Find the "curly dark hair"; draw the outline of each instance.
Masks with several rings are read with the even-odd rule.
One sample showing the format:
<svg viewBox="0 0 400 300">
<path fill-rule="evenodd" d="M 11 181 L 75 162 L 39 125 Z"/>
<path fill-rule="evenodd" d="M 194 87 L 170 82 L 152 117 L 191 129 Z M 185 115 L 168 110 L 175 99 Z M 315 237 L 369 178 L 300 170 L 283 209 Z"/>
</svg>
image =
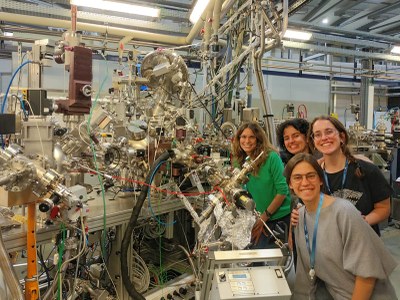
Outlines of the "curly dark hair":
<svg viewBox="0 0 400 300">
<path fill-rule="evenodd" d="M 245 123 L 240 126 L 235 135 L 232 142 L 232 150 L 234 158 L 240 166 L 244 163 L 247 156 L 246 152 L 241 148 L 240 143 L 240 137 L 244 130 L 248 127 L 252 131 L 256 138 L 256 147 L 252 153 L 251 158 L 253 159 L 259 155 L 263 150 L 264 152 L 260 160 L 256 164 L 252 173 L 253 175 L 257 176 L 261 167 L 267 159 L 270 152 L 272 151 L 276 151 L 273 146 L 269 141 L 265 132 L 260 125 L 255 122 L 248 122 L 250 123 Z"/>
<path fill-rule="evenodd" d="M 300 118 L 296 118 L 294 119 L 290 119 L 285 121 L 277 126 L 276 132 L 277 134 L 277 140 L 279 147 L 281 151 L 281 156 L 283 160 L 287 162 L 294 154 L 290 153 L 286 148 L 284 142 L 284 131 L 287 127 L 292 126 L 302 134 L 304 135 L 306 140 L 307 140 L 307 135 L 309 128 L 309 123 L 307 120 Z M 312 152 L 307 143 L 307 146 L 310 153 Z"/>
</svg>

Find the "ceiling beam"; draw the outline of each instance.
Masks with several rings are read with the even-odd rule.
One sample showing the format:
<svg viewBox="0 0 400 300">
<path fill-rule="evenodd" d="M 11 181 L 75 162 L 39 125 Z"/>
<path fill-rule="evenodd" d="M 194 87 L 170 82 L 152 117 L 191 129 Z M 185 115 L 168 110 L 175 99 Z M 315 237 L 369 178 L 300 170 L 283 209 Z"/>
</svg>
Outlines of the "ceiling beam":
<svg viewBox="0 0 400 300">
<path fill-rule="evenodd" d="M 309 12 L 307 14 L 303 19 L 303 21 L 307 21 L 306 22 L 310 21 L 311 18 L 316 14 L 325 6 L 331 1 L 329 0 L 322 0 Z"/>
<path fill-rule="evenodd" d="M 397 56 L 388 54 L 367 52 L 353 50 L 345 49 L 334 47 L 328 47 L 311 44 L 299 42 L 287 41 L 283 41 L 283 47 L 297 49 L 308 50 L 320 53 L 334 54 L 335 55 L 348 57 L 365 58 L 369 59 L 378 60 L 391 61 L 400 62 L 400 56 Z"/>
<path fill-rule="evenodd" d="M 396 25 L 399 23 L 400 19 L 400 15 L 397 15 L 397 16 L 387 19 L 386 20 L 382 22 L 378 22 L 378 23 L 370 27 L 369 29 L 371 32 L 378 33 L 384 30 L 385 27 L 389 26 Z"/>
<path fill-rule="evenodd" d="M 334 15 L 339 17 L 346 13 L 349 10 L 356 6 L 365 2 L 365 0 L 352 0 L 354 1 L 350 1 L 339 9 L 334 12 Z"/>
<path fill-rule="evenodd" d="M 388 28 L 384 30 L 381 31 L 381 34 L 385 34 L 390 35 L 398 34 L 400 30 L 400 26 L 398 21 L 397 24 L 397 26 L 395 27 Z"/>
<path fill-rule="evenodd" d="M 347 19 L 343 22 L 338 25 L 338 26 L 342 27 L 347 26 L 351 24 L 364 18 L 374 10 L 372 9 L 367 10 L 361 11 L 351 17 Z"/>
<path fill-rule="evenodd" d="M 372 41 L 364 39 L 356 38 L 350 38 L 336 35 L 332 35 L 320 33 L 313 33 L 311 39 L 312 40 L 316 40 L 324 42 L 324 40 L 328 44 L 344 45 L 353 46 L 357 46 L 367 48 L 372 48 L 376 49 L 387 50 L 391 48 L 389 43 L 384 43 Z"/>
<path fill-rule="evenodd" d="M 346 0 L 338 0 L 338 1 L 334 3 L 330 6 L 324 10 L 319 12 L 314 17 L 309 20 L 312 21 L 313 21 L 327 13 L 336 6 L 340 4 L 342 2 Z"/>
<path fill-rule="evenodd" d="M 365 32 L 357 30 L 352 30 L 341 28 L 330 26 L 324 26 L 314 25 L 307 22 L 299 21 L 293 21 L 289 20 L 289 26 L 294 27 L 299 27 L 305 29 L 310 28 L 308 29 L 313 29 L 318 30 L 322 32 L 326 32 L 327 31 L 332 33 L 334 32 L 350 36 L 356 37 L 358 36 L 367 38 L 371 40 L 375 40 L 383 42 L 387 42 L 400 43 L 400 38 L 392 36 L 380 34 Z"/>
<path fill-rule="evenodd" d="M 377 17 L 378 16 L 382 15 L 384 13 L 391 11 L 400 7 L 400 1 L 396 1 L 395 3 L 388 5 L 386 5 L 377 10 L 375 10 L 370 14 L 368 16 L 369 19 L 373 19 Z"/>
</svg>

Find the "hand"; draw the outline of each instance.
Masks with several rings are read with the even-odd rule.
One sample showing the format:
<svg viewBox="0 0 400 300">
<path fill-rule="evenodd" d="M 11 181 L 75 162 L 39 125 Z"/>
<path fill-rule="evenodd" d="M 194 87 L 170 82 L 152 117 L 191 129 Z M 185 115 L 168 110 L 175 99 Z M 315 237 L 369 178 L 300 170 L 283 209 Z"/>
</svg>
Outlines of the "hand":
<svg viewBox="0 0 400 300">
<path fill-rule="evenodd" d="M 298 225 L 299 219 L 299 215 L 298 208 L 294 208 L 292 211 L 291 216 L 291 220 L 290 218 L 291 224 L 294 228 L 295 227 Z"/>
</svg>

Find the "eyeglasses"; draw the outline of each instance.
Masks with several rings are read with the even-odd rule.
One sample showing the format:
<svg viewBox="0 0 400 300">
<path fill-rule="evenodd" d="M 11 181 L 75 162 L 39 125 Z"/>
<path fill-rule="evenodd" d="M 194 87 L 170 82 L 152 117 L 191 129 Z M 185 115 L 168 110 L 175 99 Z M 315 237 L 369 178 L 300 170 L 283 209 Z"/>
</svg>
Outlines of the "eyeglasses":
<svg viewBox="0 0 400 300">
<path fill-rule="evenodd" d="M 319 140 L 322 139 L 323 136 L 330 137 L 332 137 L 338 133 L 339 132 L 335 129 L 331 128 L 328 128 L 323 131 L 318 131 L 311 134 L 311 138 L 315 141 L 315 140 Z"/>
<path fill-rule="evenodd" d="M 304 177 L 310 182 L 315 182 L 319 177 L 317 173 L 318 172 L 309 172 L 311 173 L 303 174 L 296 174 L 290 177 L 292 178 L 290 179 L 291 183 L 293 183 L 297 184 L 301 183 Z"/>
</svg>

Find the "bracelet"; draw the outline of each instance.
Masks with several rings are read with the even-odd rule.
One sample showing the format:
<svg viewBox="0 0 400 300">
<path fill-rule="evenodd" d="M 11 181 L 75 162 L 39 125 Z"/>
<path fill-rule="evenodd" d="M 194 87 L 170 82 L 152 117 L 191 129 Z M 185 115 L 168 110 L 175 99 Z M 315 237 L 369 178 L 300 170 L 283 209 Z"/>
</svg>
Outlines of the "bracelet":
<svg viewBox="0 0 400 300">
<path fill-rule="evenodd" d="M 267 208 L 265 211 L 265 213 L 269 220 L 271 218 L 273 214 L 271 214 L 268 210 Z"/>
</svg>

